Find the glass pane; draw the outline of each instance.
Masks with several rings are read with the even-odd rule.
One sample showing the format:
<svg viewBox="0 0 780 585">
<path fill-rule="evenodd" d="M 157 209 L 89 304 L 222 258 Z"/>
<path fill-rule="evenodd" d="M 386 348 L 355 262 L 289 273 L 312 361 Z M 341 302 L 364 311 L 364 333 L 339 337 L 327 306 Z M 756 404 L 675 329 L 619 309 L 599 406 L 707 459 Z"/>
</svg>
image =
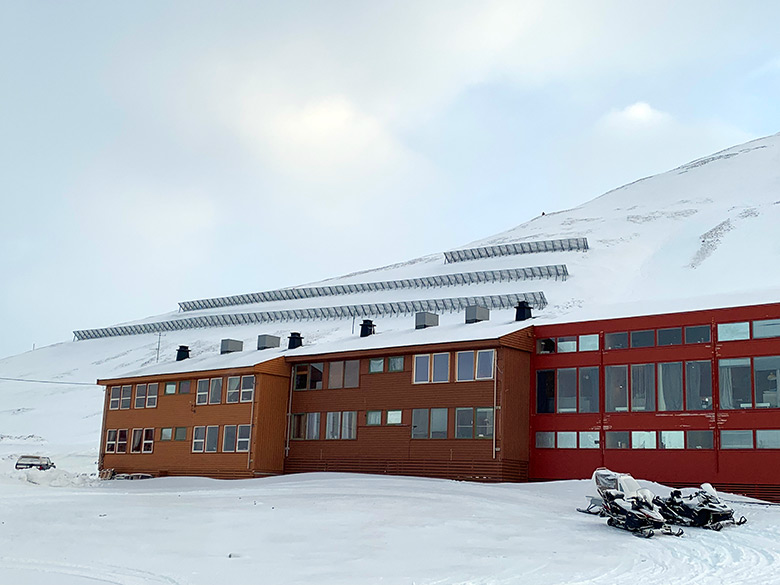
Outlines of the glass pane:
<svg viewBox="0 0 780 585">
<path fill-rule="evenodd" d="M 140 384 L 135 387 L 136 388 L 135 409 L 145 408 L 146 398 L 146 384 Z"/>
<path fill-rule="evenodd" d="M 554 339 L 544 338 L 546 339 L 539 339 L 537 342 L 537 353 L 544 354 L 555 353 L 556 349 L 556 343 Z"/>
<path fill-rule="evenodd" d="M 292 424 L 292 439 L 304 439 L 306 431 L 306 414 L 294 414 Z"/>
<path fill-rule="evenodd" d="M 721 449 L 753 449 L 753 432 L 749 430 L 723 430 L 720 432 L 721 440 Z"/>
<path fill-rule="evenodd" d="M 576 412 L 577 408 L 576 400 L 577 390 L 577 373 L 576 368 L 557 369 L 557 412 Z"/>
<path fill-rule="evenodd" d="M 536 432 L 536 437 L 535 446 L 538 448 L 554 448 L 555 444 L 555 432 Z"/>
<path fill-rule="evenodd" d="M 599 432 L 595 431 L 580 431 L 579 434 L 579 447 L 582 449 L 595 449 L 599 448 Z"/>
<path fill-rule="evenodd" d="M 598 390 L 599 384 L 599 371 L 598 367 L 579 368 L 579 412 L 584 413 L 592 413 L 599 412 L 599 394 Z"/>
<path fill-rule="evenodd" d="M 381 419 L 382 411 L 367 411 L 366 424 L 372 426 L 381 425 Z"/>
<path fill-rule="evenodd" d="M 387 425 L 402 424 L 402 410 L 387 410 Z"/>
<path fill-rule="evenodd" d="M 614 349 L 623 349 L 628 348 L 628 333 L 624 332 L 617 333 L 605 333 L 605 349 L 609 350 Z"/>
<path fill-rule="evenodd" d="M 634 348 L 653 347 L 655 344 L 655 330 L 645 330 L 643 331 L 632 331 L 630 334 L 631 347 Z"/>
<path fill-rule="evenodd" d="M 326 418 L 326 439 L 340 439 L 341 416 L 341 412 L 328 412 Z"/>
<path fill-rule="evenodd" d="M 210 426 L 206 430 L 205 452 L 217 452 L 218 437 L 219 427 L 215 426 Z"/>
<path fill-rule="evenodd" d="M 403 356 L 398 356 L 394 357 L 390 357 L 388 361 L 388 372 L 399 372 L 403 371 L 404 367 L 404 360 Z"/>
<path fill-rule="evenodd" d="M 465 352 L 458 352 L 456 355 L 456 359 L 457 381 L 463 381 L 474 380 L 475 368 L 474 359 L 475 355 L 473 351 L 467 351 Z"/>
<path fill-rule="evenodd" d="M 539 370 L 537 373 L 537 413 L 554 413 L 554 408 L 555 370 Z"/>
<path fill-rule="evenodd" d="M 606 445 L 606 449 L 629 449 L 629 431 L 608 431 L 605 433 Z"/>
<path fill-rule="evenodd" d="M 356 429 L 357 413 L 354 411 L 347 411 L 342 413 L 342 440 L 352 440 L 356 438 Z"/>
<path fill-rule="evenodd" d="M 449 379 L 449 356 L 448 352 L 443 354 L 433 354 L 432 381 L 434 382 L 447 382 Z"/>
<path fill-rule="evenodd" d="M 321 363 L 313 363 L 309 365 L 309 389 L 323 389 L 323 379 L 324 365 Z"/>
<path fill-rule="evenodd" d="M 328 388 L 335 389 L 339 389 L 343 387 L 344 367 L 344 361 L 338 361 L 334 362 L 329 362 Z"/>
<path fill-rule="evenodd" d="M 255 377 L 252 375 L 242 376 L 241 389 L 241 402 L 249 402 L 253 400 Z"/>
<path fill-rule="evenodd" d="M 161 431 L 160 440 L 163 441 L 168 441 L 172 440 L 173 432 L 173 428 L 162 428 Z"/>
<path fill-rule="evenodd" d="M 586 351 L 599 351 L 599 334 L 589 334 L 587 335 L 579 335 L 579 351 L 583 352 Z"/>
<path fill-rule="evenodd" d="M 493 379 L 494 350 L 481 350 L 477 352 L 477 366 L 476 379 Z"/>
<path fill-rule="evenodd" d="M 441 438 L 447 439 L 447 408 L 431 408 L 430 427 L 430 438 L 434 439 Z"/>
<path fill-rule="evenodd" d="M 166 382 L 165 385 L 164 390 L 164 394 L 168 395 L 171 394 L 175 394 L 176 392 L 176 382 Z"/>
<path fill-rule="evenodd" d="M 658 411 L 679 411 L 683 410 L 683 370 L 681 361 L 680 362 L 664 363 L 658 364 Z"/>
<path fill-rule="evenodd" d="M 428 438 L 428 419 L 429 413 L 428 409 L 413 409 L 412 414 L 412 438 Z"/>
<path fill-rule="evenodd" d="M 754 376 L 756 408 L 778 408 L 778 378 L 780 375 L 780 357 L 776 356 L 770 357 L 758 357 L 754 358 Z"/>
<path fill-rule="evenodd" d="M 557 432 L 557 444 L 558 448 L 568 448 L 573 449 L 577 447 L 577 432 Z"/>
<path fill-rule="evenodd" d="M 685 449 L 685 436 L 684 431 L 660 431 L 660 442 L 659 449 Z"/>
<path fill-rule="evenodd" d="M 663 346 L 678 345 L 682 344 L 682 328 L 672 328 L 670 329 L 660 329 L 657 333 L 658 336 L 657 341 L 659 346 Z"/>
<path fill-rule="evenodd" d="M 698 361 L 696 362 L 686 362 L 686 410 L 711 410 L 713 407 L 712 392 L 712 382 L 711 361 Z"/>
<path fill-rule="evenodd" d="M 308 365 L 295 365 L 294 386 L 294 390 L 306 390 L 308 387 Z M 200 386 L 200 380 L 199 383 Z"/>
<path fill-rule="evenodd" d="M 318 440 L 320 435 L 320 413 L 308 413 L 306 416 L 307 419 L 306 424 L 306 439 L 311 440 Z"/>
<path fill-rule="evenodd" d="M 717 333 L 718 341 L 745 340 L 750 339 L 750 330 L 748 322 L 739 322 L 737 323 L 725 323 L 717 325 Z"/>
<path fill-rule="evenodd" d="M 379 373 L 384 372 L 384 358 L 370 358 L 369 361 L 369 373 Z"/>
<path fill-rule="evenodd" d="M 753 338 L 758 339 L 777 337 L 780 337 L 780 319 L 774 319 L 770 320 L 753 321 Z"/>
<path fill-rule="evenodd" d="M 222 378 L 215 378 L 210 380 L 209 404 L 217 404 L 221 403 L 222 399 Z"/>
<path fill-rule="evenodd" d="M 414 357 L 414 383 L 424 383 L 429 381 L 429 367 L 430 355 L 418 355 Z"/>
<path fill-rule="evenodd" d="M 350 360 L 345 362 L 344 368 L 344 388 L 355 388 L 359 387 L 359 360 Z"/>
<path fill-rule="evenodd" d="M 203 379 L 197 381 L 197 389 L 196 404 L 206 404 L 208 400 L 209 381 L 207 379 Z"/>
<path fill-rule="evenodd" d="M 236 447 L 236 425 L 227 425 L 224 427 L 223 448 L 223 452 L 234 452 Z"/>
<path fill-rule="evenodd" d="M 240 379 L 239 375 L 234 377 L 228 377 L 227 384 L 227 388 L 226 403 L 235 403 L 239 401 L 240 385 Z"/>
<path fill-rule="evenodd" d="M 747 409 L 752 408 L 750 358 L 719 360 L 720 409 Z"/>
<path fill-rule="evenodd" d="M 175 430 L 174 439 L 177 441 L 184 441 L 186 440 L 187 428 L 185 427 L 176 427 Z"/>
<path fill-rule="evenodd" d="M 632 449 L 656 449 L 656 435 L 655 431 L 631 431 Z"/>
<path fill-rule="evenodd" d="M 685 344 L 704 343 L 709 343 L 711 339 L 711 330 L 709 325 L 703 325 L 699 326 L 691 326 L 685 327 Z"/>
<path fill-rule="evenodd" d="M 189 394 L 190 392 L 190 387 L 191 383 L 188 379 L 188 381 L 183 381 L 179 383 L 179 393 L 182 394 Z"/>
<path fill-rule="evenodd" d="M 494 409 L 487 407 L 481 407 L 476 409 L 476 438 L 493 438 L 494 420 Z"/>
<path fill-rule="evenodd" d="M 756 446 L 760 449 L 780 449 L 780 430 L 756 430 Z"/>
<path fill-rule="evenodd" d="M 573 336 L 569 337 L 559 337 L 557 340 L 557 349 L 558 353 L 562 353 L 577 352 L 577 338 Z"/>
<path fill-rule="evenodd" d="M 687 447 L 689 449 L 713 449 L 714 443 L 712 431 L 686 431 Z"/>
<path fill-rule="evenodd" d="M 655 368 L 653 364 L 631 365 L 631 411 L 655 411 Z"/>
<path fill-rule="evenodd" d="M 464 438 L 469 439 L 473 438 L 473 431 L 474 413 L 472 408 L 456 408 L 456 419 L 455 423 L 456 427 L 455 432 L 455 437 L 460 439 Z"/>
<path fill-rule="evenodd" d="M 624 412 L 628 411 L 628 395 L 627 372 L 627 366 L 607 366 L 605 369 L 605 410 L 608 412 Z"/>
</svg>

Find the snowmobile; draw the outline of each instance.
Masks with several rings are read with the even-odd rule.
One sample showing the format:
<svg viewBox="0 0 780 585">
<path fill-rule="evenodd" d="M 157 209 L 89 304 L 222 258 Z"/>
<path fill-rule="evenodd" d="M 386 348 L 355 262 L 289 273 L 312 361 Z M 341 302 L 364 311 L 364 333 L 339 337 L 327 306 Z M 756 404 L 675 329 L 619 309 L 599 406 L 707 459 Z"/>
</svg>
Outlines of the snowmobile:
<svg viewBox="0 0 780 585">
<path fill-rule="evenodd" d="M 590 497 L 590 503 L 587 509 L 577 509 L 581 511 L 607 517 L 607 525 L 626 530 L 638 536 L 648 538 L 653 536 L 657 530 L 664 534 L 679 536 L 683 534 L 682 528 L 674 532 L 654 502 L 655 496 L 648 488 L 641 488 L 632 475 L 616 473 L 605 468 L 599 468 L 594 471 L 593 479 L 600 497 Z"/>
<path fill-rule="evenodd" d="M 721 501 L 715 489 L 708 483 L 704 483 L 699 490 L 689 496 L 683 496 L 679 489 L 672 490 L 668 498 L 655 497 L 654 501 L 667 521 L 678 525 L 700 527 L 718 531 L 726 524 L 742 525 L 748 521 L 743 515 L 738 519 L 734 519 L 734 511 L 725 503 Z"/>
</svg>

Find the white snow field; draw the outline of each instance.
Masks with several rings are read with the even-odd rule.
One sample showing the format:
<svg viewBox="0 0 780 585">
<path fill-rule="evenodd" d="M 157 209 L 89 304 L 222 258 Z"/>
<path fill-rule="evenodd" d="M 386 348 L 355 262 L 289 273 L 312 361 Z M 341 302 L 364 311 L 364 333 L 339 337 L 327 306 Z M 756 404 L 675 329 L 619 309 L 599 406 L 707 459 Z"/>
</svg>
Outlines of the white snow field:
<svg viewBox="0 0 780 585">
<path fill-rule="evenodd" d="M 747 525 L 725 528 L 720 532 L 689 528 L 681 538 L 659 535 L 644 540 L 607 526 L 604 519 L 574 511 L 593 490 L 588 481 L 494 485 L 426 479 L 322 473 L 237 481 L 184 478 L 99 482 L 57 471 L 43 472 L 5 472 L 0 481 L 0 529 L 3 545 L 0 554 L 0 582 L 11 584 L 212 584 L 223 583 L 353 585 L 392 584 L 525 584 L 536 585 L 640 583 L 644 585 L 780 583 L 780 508 L 766 505 L 732 504 L 749 519 Z"/>
<path fill-rule="evenodd" d="M 493 310 L 489 322 L 464 326 L 462 314 L 442 314 L 440 326 L 415 332 L 412 315 L 376 318 L 377 334 L 359 342 L 352 319 L 313 320 L 191 329 L 60 343 L 0 360 L 0 584 L 145 583 L 489 584 L 682 583 L 691 584 L 780 583 L 780 509 L 774 506 L 735 504 L 750 523 L 718 533 L 690 530 L 681 538 L 658 536 L 645 541 L 608 527 L 603 520 L 574 512 L 592 489 L 584 482 L 520 485 L 483 485 L 408 478 L 314 475 L 240 481 L 171 478 L 134 482 L 99 482 L 95 478 L 104 391 L 94 381 L 150 367 L 168 367 L 180 343 L 192 348 L 192 365 L 216 359 L 221 338 L 243 339 L 246 351 L 225 360 L 251 359 L 257 334 L 279 335 L 285 341 L 290 331 L 301 331 L 305 342 L 299 353 L 410 345 L 445 340 L 495 337 L 516 327 L 513 310 Z M 131 322 L 148 323 L 193 316 L 542 291 L 550 304 L 530 321 L 538 324 L 769 302 L 780 299 L 780 236 L 780 134 L 745 144 L 609 192 L 574 209 L 542 215 L 511 230 L 463 247 L 564 238 L 588 237 L 589 250 L 505 256 L 446 264 L 442 253 L 331 279 L 322 284 L 362 283 L 458 273 L 565 264 L 570 275 L 565 281 L 543 279 L 379 291 L 168 313 Z M 16 472 L 12 463 L 22 454 L 49 455 L 57 465 L 57 470 Z M 35 319 L 35 308 L 18 307 Z M 83 323 L 76 328 L 107 325 Z"/>
</svg>

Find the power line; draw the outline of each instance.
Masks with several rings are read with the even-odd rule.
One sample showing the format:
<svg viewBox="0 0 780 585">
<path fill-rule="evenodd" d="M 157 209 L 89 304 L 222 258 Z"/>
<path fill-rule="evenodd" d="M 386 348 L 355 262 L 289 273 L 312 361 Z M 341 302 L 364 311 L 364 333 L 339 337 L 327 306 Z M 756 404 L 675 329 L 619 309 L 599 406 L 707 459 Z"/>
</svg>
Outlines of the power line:
<svg viewBox="0 0 780 585">
<path fill-rule="evenodd" d="M 7 381 L 25 382 L 34 383 L 45 383 L 49 384 L 70 385 L 75 385 L 96 386 L 96 384 L 75 382 L 68 382 L 49 380 L 44 380 L 26 379 L 6 377 L 0 377 L 0 380 Z"/>
</svg>

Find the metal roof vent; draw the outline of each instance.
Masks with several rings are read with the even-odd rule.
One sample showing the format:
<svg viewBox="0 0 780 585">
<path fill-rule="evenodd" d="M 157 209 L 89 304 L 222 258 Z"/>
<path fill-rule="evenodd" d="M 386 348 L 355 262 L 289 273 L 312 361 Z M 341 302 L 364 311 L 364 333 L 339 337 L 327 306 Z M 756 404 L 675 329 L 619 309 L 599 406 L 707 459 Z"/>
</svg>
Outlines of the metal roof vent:
<svg viewBox="0 0 780 585">
<path fill-rule="evenodd" d="M 299 332 L 291 332 L 289 338 L 288 345 L 288 349 L 294 349 L 302 346 L 303 340 Z"/>
<path fill-rule="evenodd" d="M 231 339 L 222 339 L 221 341 L 220 354 L 224 354 L 236 352 L 239 352 L 243 350 L 243 341 Z"/>
<path fill-rule="evenodd" d="M 515 321 L 523 321 L 532 318 L 531 308 L 527 301 L 519 301 L 516 307 L 516 312 Z"/>
<path fill-rule="evenodd" d="M 438 326 L 439 322 L 439 318 L 438 314 L 427 312 L 418 312 L 415 316 L 415 329 L 423 329 L 429 327 Z"/>
<path fill-rule="evenodd" d="M 490 312 L 488 308 L 481 306 L 474 305 L 466 307 L 465 317 L 465 321 L 467 324 L 480 322 L 483 321 L 488 321 L 490 317 Z"/>
<path fill-rule="evenodd" d="M 280 337 L 271 335 L 267 335 L 258 335 L 257 342 L 257 349 L 260 350 L 271 348 L 275 348 L 280 347 Z"/>
<path fill-rule="evenodd" d="M 176 357 L 176 361 L 181 361 L 190 358 L 190 350 L 188 346 L 184 345 L 180 345 L 177 351 Z"/>
<path fill-rule="evenodd" d="M 366 319 L 361 323 L 360 333 L 360 337 L 366 337 L 371 335 L 375 333 L 375 326 L 372 320 Z"/>
</svg>

